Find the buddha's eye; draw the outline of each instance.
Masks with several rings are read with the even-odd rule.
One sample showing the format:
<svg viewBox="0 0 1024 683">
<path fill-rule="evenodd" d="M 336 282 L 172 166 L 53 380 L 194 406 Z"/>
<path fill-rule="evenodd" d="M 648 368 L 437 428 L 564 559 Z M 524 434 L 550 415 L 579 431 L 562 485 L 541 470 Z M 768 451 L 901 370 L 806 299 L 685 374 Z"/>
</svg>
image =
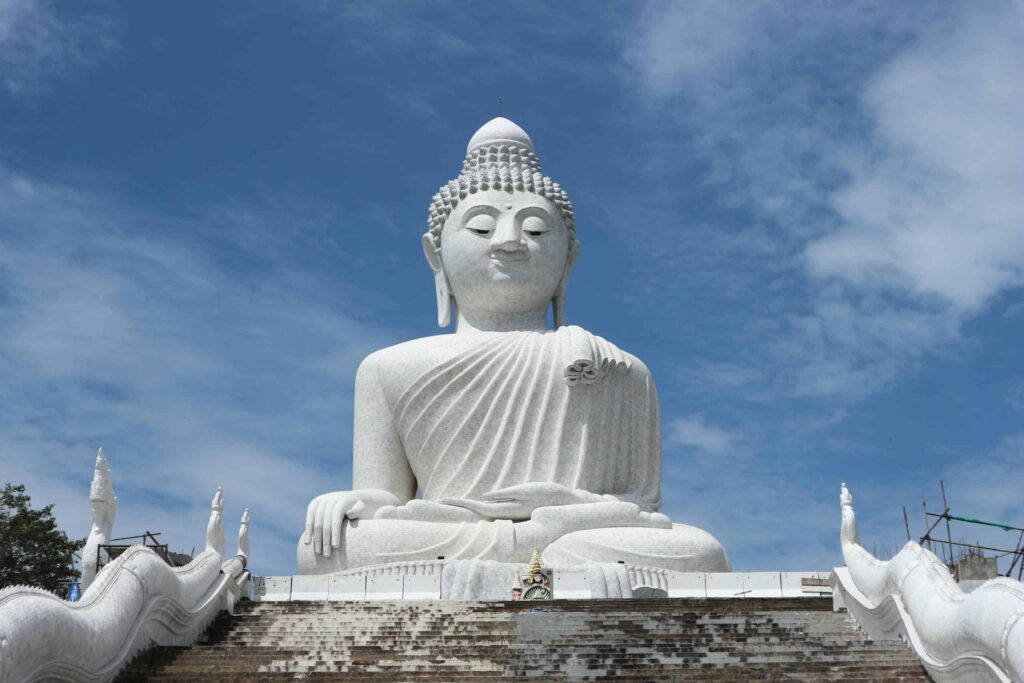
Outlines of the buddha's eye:
<svg viewBox="0 0 1024 683">
<path fill-rule="evenodd" d="M 549 227 L 543 219 L 537 216 L 528 216 L 523 220 L 522 227 L 522 231 L 526 234 L 532 237 L 537 237 L 543 234 L 549 230 Z"/>
<path fill-rule="evenodd" d="M 493 232 L 495 225 L 495 221 L 492 216 L 485 214 L 479 214 L 469 219 L 465 225 L 466 229 L 478 235 L 485 236 L 489 235 Z"/>
</svg>

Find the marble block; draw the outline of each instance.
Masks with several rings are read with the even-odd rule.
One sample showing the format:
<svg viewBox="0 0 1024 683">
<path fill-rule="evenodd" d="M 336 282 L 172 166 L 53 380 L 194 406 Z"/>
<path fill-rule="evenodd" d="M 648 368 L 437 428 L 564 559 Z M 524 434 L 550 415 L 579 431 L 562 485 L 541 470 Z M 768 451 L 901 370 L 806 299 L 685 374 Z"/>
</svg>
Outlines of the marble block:
<svg viewBox="0 0 1024 683">
<path fill-rule="evenodd" d="M 300 575 L 292 578 L 291 596 L 291 600 L 317 601 L 326 601 L 328 598 L 328 576 L 316 576 Z"/>
<path fill-rule="evenodd" d="M 781 574 L 777 572 L 756 572 L 742 574 L 744 597 L 753 598 L 782 598 Z"/>
<path fill-rule="evenodd" d="M 381 576 L 371 576 L 366 579 L 366 600 L 399 600 L 403 598 L 403 577 L 395 575 L 383 575 Z"/>
<path fill-rule="evenodd" d="M 268 602 L 286 601 L 291 600 L 292 581 L 293 577 L 289 576 L 268 576 L 263 578 L 263 592 L 256 596 L 258 600 Z"/>
<path fill-rule="evenodd" d="M 441 596 L 441 577 L 438 575 L 407 575 L 403 577 L 403 600 L 438 600 Z"/>
<path fill-rule="evenodd" d="M 710 572 L 706 574 L 706 598 L 736 598 L 744 596 L 744 587 L 742 574 L 736 573 L 728 573 Z"/>
<path fill-rule="evenodd" d="M 567 570 L 558 572 L 553 575 L 552 594 L 552 599 L 588 599 L 592 597 L 589 572 L 585 570 Z"/>
<path fill-rule="evenodd" d="M 706 598 L 706 574 L 702 572 L 693 572 L 681 573 L 671 572 L 668 578 L 668 597 L 673 598 Z"/>
<path fill-rule="evenodd" d="M 328 601 L 364 601 L 366 598 L 366 576 L 331 576 L 328 585 Z"/>
</svg>

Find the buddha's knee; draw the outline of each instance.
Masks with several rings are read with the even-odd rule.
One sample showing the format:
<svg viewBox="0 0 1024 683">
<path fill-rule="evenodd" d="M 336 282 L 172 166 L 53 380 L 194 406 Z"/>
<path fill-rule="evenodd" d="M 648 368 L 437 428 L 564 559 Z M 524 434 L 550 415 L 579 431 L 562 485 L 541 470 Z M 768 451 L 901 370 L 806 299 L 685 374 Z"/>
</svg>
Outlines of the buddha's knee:
<svg viewBox="0 0 1024 683">
<path fill-rule="evenodd" d="M 712 535 L 698 528 L 675 523 L 671 529 L 619 527 L 578 531 L 563 536 L 545 548 L 541 557 L 546 564 L 569 566 L 596 562 L 607 563 L 623 562 L 627 564 L 653 567 L 683 572 L 706 571 L 730 571 L 730 563 L 723 547 Z"/>
<path fill-rule="evenodd" d="M 340 549 L 332 549 L 331 557 L 320 554 L 316 554 L 312 543 L 305 543 L 300 536 L 297 546 L 297 563 L 299 574 L 305 575 L 326 574 L 334 573 L 346 569 L 344 554 Z"/>
</svg>

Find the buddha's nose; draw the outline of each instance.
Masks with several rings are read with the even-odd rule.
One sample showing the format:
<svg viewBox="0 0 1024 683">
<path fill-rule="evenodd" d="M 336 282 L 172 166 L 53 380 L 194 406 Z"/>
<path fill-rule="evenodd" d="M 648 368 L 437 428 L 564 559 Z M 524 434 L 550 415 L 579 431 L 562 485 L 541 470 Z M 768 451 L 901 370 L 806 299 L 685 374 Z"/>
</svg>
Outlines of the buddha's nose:
<svg viewBox="0 0 1024 683">
<path fill-rule="evenodd" d="M 512 220 L 499 221 L 492 239 L 492 248 L 498 250 L 509 252 L 521 251 L 526 248 L 522 233 Z"/>
</svg>

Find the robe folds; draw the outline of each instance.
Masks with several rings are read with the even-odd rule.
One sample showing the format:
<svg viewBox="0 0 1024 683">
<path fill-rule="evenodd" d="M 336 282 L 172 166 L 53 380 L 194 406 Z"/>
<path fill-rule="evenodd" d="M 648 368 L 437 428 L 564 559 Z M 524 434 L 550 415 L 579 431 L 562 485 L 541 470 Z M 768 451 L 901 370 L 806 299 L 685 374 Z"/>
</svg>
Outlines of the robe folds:
<svg viewBox="0 0 1024 683">
<path fill-rule="evenodd" d="M 394 408 L 395 423 L 423 499 L 462 498 L 479 499 L 485 493 L 521 483 L 552 482 L 598 494 L 609 494 L 638 505 L 645 511 L 656 511 L 660 504 L 660 444 L 658 402 L 654 383 L 643 365 L 603 339 L 573 325 L 546 332 L 519 331 L 487 336 L 477 345 L 423 372 L 400 396 Z"/>
</svg>

